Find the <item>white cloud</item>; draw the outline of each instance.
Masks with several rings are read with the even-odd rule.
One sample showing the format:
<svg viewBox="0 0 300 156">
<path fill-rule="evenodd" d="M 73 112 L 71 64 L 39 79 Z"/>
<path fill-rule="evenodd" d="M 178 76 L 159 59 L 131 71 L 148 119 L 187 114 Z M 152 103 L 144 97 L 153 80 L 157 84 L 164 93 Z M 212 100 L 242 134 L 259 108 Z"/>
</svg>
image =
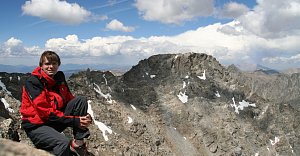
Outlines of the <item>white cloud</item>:
<svg viewBox="0 0 300 156">
<path fill-rule="evenodd" d="M 257 35 L 266 38 L 278 38 L 294 34 L 300 34 L 300 0 L 286 0 L 282 1 L 274 0 L 257 0 L 258 5 L 251 11 L 246 14 L 242 16 L 238 19 L 240 21 L 244 28 Z"/>
<path fill-rule="evenodd" d="M 45 45 L 45 49 L 49 50 L 53 50 L 59 53 L 62 58 L 77 60 L 70 63 L 96 63 L 110 62 L 133 64 L 140 60 L 156 54 L 192 52 L 206 53 L 215 57 L 222 63 L 262 63 L 269 64 L 271 68 L 279 64 L 276 68 L 282 68 L 299 65 L 300 36 L 291 36 L 273 39 L 267 39 L 257 36 L 246 30 L 241 26 L 237 20 L 226 24 L 222 24 L 218 23 L 204 27 L 199 27 L 198 29 L 185 32 L 176 36 L 152 36 L 148 38 L 136 38 L 129 36 L 94 37 L 89 39 L 79 39 L 77 35 L 69 35 L 64 38 L 53 38 L 48 40 Z M 23 46 L 21 40 L 11 38 L 2 45 L 0 55 L 5 56 L 12 55 L 19 56 L 24 53 L 32 55 L 38 55 L 43 51 L 37 47 L 32 47 L 28 48 Z M 232 29 L 224 31 L 228 27 Z M 83 58 L 89 58 L 84 61 Z"/>
<path fill-rule="evenodd" d="M 257 0 L 258 5 L 254 7 L 251 11 L 240 16 L 235 20 L 226 24 L 217 23 L 201 27 L 195 30 L 190 30 L 174 36 L 151 36 L 147 38 L 135 38 L 131 36 L 112 36 L 104 37 L 98 36 L 83 40 L 76 35 L 69 35 L 63 38 L 53 38 L 48 40 L 45 45 L 45 49 L 57 51 L 62 57 L 76 60 L 76 63 L 83 63 L 82 59 L 89 57 L 84 63 L 90 63 L 86 61 L 95 61 L 91 63 L 99 63 L 100 60 L 110 62 L 114 61 L 131 64 L 155 54 L 174 53 L 193 52 L 206 53 L 214 56 L 222 63 L 255 63 L 267 65 L 275 68 L 300 67 L 300 19 L 300 2 L 297 0 L 275 1 L 277 0 Z M 164 21 L 167 23 L 179 23 L 192 18 L 187 18 L 177 19 L 172 17 L 183 11 L 179 7 L 180 0 L 168 1 L 170 0 L 160 1 L 155 0 L 151 1 L 136 0 L 136 5 L 140 11 L 143 11 L 144 18 L 160 21 Z M 38 47 L 25 47 L 20 39 L 11 38 L 0 45 L 0 60 L 7 56 L 38 55 L 43 51 Z M 114 20 L 106 27 L 115 30 L 128 30 L 130 27 L 125 26 L 117 20 Z M 188 1 L 184 6 L 188 11 L 182 14 L 190 13 L 195 1 Z M 193 17 L 200 15 L 195 13 Z M 158 10 L 151 9 L 152 6 Z"/>
<path fill-rule="evenodd" d="M 24 5 L 22 6 L 23 14 L 28 15 L 39 17 L 43 19 L 46 19 L 50 21 L 56 22 L 73 25 L 74 24 L 79 24 L 87 20 L 87 19 L 91 14 L 92 13 L 88 11 L 82 7 L 75 3 L 71 3 L 71 4 L 65 1 L 55 0 L 32 0 L 30 1 L 26 1 Z"/>
<path fill-rule="evenodd" d="M 254 61 L 252 57 L 252 45 L 258 45 L 266 49 L 269 48 L 263 45 L 272 46 L 271 41 L 267 42 L 265 39 L 249 34 L 244 34 L 241 28 L 236 28 L 236 31 L 240 33 L 240 35 L 227 34 L 218 30 L 228 26 L 235 28 L 236 22 L 232 22 L 225 25 L 220 24 L 216 24 L 205 27 L 201 27 L 196 30 L 186 32 L 173 37 L 163 36 L 154 36 L 147 38 L 134 38 L 129 36 L 96 37 L 80 41 L 76 35 L 70 35 L 65 38 L 55 38 L 48 40 L 45 47 L 56 51 L 61 55 L 66 56 L 78 57 L 91 56 L 115 56 L 113 55 L 129 56 L 139 58 L 145 58 L 155 54 L 189 52 L 200 52 L 211 54 L 221 61 L 242 61 L 249 60 Z"/>
<path fill-rule="evenodd" d="M 170 39 L 172 42 L 178 45 L 183 45 L 190 48 L 195 50 L 195 48 L 196 48 L 198 52 L 205 52 L 211 54 L 219 54 L 223 53 L 223 57 L 226 52 L 228 57 L 231 54 L 236 53 L 245 54 L 245 48 L 253 36 L 250 35 L 245 38 L 243 35 L 237 36 L 233 35 L 229 35 L 219 31 L 222 27 L 231 26 L 232 26 L 236 23 L 232 22 L 225 25 L 223 25 L 219 23 L 211 25 L 204 27 L 200 27 L 196 30 L 190 31 L 188 31 Z M 231 56 L 232 57 L 236 55 Z"/>
<path fill-rule="evenodd" d="M 23 42 L 20 40 L 13 37 L 7 40 L 7 41 L 0 45 L 0 56 L 3 57 L 11 57 L 22 56 L 29 56 L 36 55 L 38 53 L 39 49 L 40 48 L 36 46 L 30 47 L 24 47 Z"/>
<path fill-rule="evenodd" d="M 95 56 L 112 55 L 116 55 L 120 53 L 122 45 L 123 44 L 127 41 L 133 40 L 133 38 L 129 36 L 122 36 L 100 37 L 95 37 L 90 39 L 84 40 L 79 40 L 77 36 L 78 35 L 69 35 L 65 38 L 55 38 L 49 39 L 45 45 L 46 49 L 51 49 L 58 52 L 60 55 L 67 56 L 77 57 L 90 56 Z"/>
<path fill-rule="evenodd" d="M 218 14 L 220 17 L 231 18 L 236 18 L 249 11 L 249 9 L 246 5 L 234 2 L 229 2 L 228 4 L 227 2 L 221 10 L 220 9 Z"/>
<path fill-rule="evenodd" d="M 214 1 L 212 0 L 150 0 L 136 0 L 136 1 L 135 5 L 145 20 L 152 21 L 159 21 L 163 23 L 172 24 L 180 24 L 186 21 L 191 20 L 197 17 L 202 16 L 209 16 L 213 14 L 214 8 Z"/>
<path fill-rule="evenodd" d="M 6 45 L 4 46 L 11 47 L 18 46 L 22 44 L 22 41 L 13 37 L 9 39 L 4 43 Z"/>
<path fill-rule="evenodd" d="M 250 32 L 260 37 L 267 38 L 279 38 L 295 34 L 300 34 L 300 0 L 287 0 L 283 1 L 273 0 L 257 0 L 257 5 L 251 10 L 244 4 L 233 2 L 226 3 L 220 10 L 214 7 L 214 0 L 151 0 L 153 1 L 145 0 L 136 0 L 135 5 L 141 15 L 145 20 L 152 21 L 157 21 L 168 24 L 181 24 L 187 21 L 200 17 L 213 15 L 214 11 L 218 11 L 214 14 L 219 17 L 228 18 L 233 18 L 239 21 L 244 28 Z M 228 31 L 228 29 L 223 31 Z"/>
<path fill-rule="evenodd" d="M 134 31 L 134 27 L 125 26 L 123 23 L 115 19 L 113 20 L 109 23 L 106 25 L 106 28 L 110 30 L 119 31 L 126 32 L 130 32 Z"/>
</svg>

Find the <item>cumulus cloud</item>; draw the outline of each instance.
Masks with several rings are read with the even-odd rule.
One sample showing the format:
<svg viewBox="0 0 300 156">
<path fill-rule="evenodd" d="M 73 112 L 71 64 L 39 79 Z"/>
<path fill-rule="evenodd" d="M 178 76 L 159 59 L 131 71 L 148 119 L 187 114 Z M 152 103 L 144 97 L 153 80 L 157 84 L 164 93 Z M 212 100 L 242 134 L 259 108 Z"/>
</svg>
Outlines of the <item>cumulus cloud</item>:
<svg viewBox="0 0 300 156">
<path fill-rule="evenodd" d="M 58 52 L 60 55 L 65 56 L 77 57 L 92 56 L 114 55 L 115 55 L 119 54 L 121 50 L 120 50 L 122 46 L 126 41 L 133 40 L 133 38 L 129 36 L 122 36 L 100 37 L 94 37 L 90 39 L 83 40 L 79 40 L 77 36 L 78 35 L 69 35 L 65 38 L 57 38 L 49 39 L 46 43 L 45 47 L 47 48 L 45 49 L 51 49 Z"/>
<path fill-rule="evenodd" d="M 88 11 L 82 7 L 75 3 L 71 3 L 71 4 L 65 1 L 55 0 L 32 0 L 30 1 L 26 1 L 24 5 L 22 7 L 23 14 L 27 15 L 34 16 L 51 21 L 56 22 L 73 25 L 75 24 L 79 24 L 88 20 L 86 19 L 91 16 L 91 12 Z"/>
<path fill-rule="evenodd" d="M 121 22 L 115 19 L 110 22 L 111 23 L 106 24 L 106 29 L 112 30 L 115 31 L 130 32 L 134 31 L 134 27 L 126 26 Z"/>
<path fill-rule="evenodd" d="M 215 56 L 221 63 L 239 63 L 243 62 L 254 63 L 272 64 L 271 58 L 275 56 L 286 55 L 296 55 L 300 46 L 299 42 L 300 38 L 299 36 L 293 36 L 272 40 L 263 38 L 250 33 L 241 26 L 237 20 L 226 24 L 222 24 L 218 23 L 204 27 L 200 27 L 196 30 L 191 30 L 175 36 L 152 36 L 148 38 L 134 38 L 130 36 L 95 37 L 87 40 L 79 40 L 76 35 L 70 35 L 65 38 L 57 38 L 48 40 L 46 46 L 47 49 L 53 49 L 57 51 L 62 55 L 67 56 L 79 57 L 90 56 L 99 56 L 103 57 L 108 56 L 130 56 L 142 59 L 155 54 L 194 52 L 205 53 Z M 224 30 L 228 29 L 225 34 Z M 292 59 L 296 59 L 294 56 Z"/>
<path fill-rule="evenodd" d="M 222 18 L 232 18 L 238 20 L 245 30 L 260 37 L 267 38 L 279 38 L 295 34 L 300 34 L 300 0 L 287 0 L 283 1 L 273 0 L 257 0 L 257 5 L 250 10 L 246 5 L 234 2 L 230 2 L 224 5 L 223 8 L 219 9 L 214 8 L 214 0 L 163 0 L 165 1 L 155 0 L 150 1 L 146 0 L 135 0 L 135 6 L 138 10 L 140 15 L 146 20 L 151 21 L 158 21 L 167 24 L 181 24 L 185 22 L 199 17 L 215 15 Z M 233 29 L 229 27 L 223 29 L 223 31 L 232 31 Z"/>
<path fill-rule="evenodd" d="M 284 37 L 290 35 L 296 34 L 300 34 L 300 0 L 287 0 L 283 1 L 273 0 L 257 0 L 258 5 L 251 11 L 250 11 L 244 15 L 240 16 L 238 19 L 245 28 L 249 31 L 261 37 L 268 38 L 277 38 Z"/>
<path fill-rule="evenodd" d="M 174 36 L 151 36 L 147 38 L 135 38 L 131 36 L 112 36 L 104 37 L 98 36 L 87 39 L 81 39 L 76 35 L 69 35 L 62 38 L 53 38 L 48 40 L 45 45 L 45 49 L 57 51 L 62 57 L 77 60 L 77 63 L 88 63 L 81 58 L 90 58 L 86 60 L 96 62 L 100 60 L 107 60 L 107 62 L 116 61 L 116 63 L 125 62 L 134 64 L 138 60 L 143 59 L 155 54 L 193 52 L 206 53 L 214 56 L 222 63 L 256 63 L 266 65 L 270 67 L 282 68 L 294 66 L 300 66 L 300 57 L 299 53 L 300 45 L 299 24 L 300 14 L 300 2 L 297 0 L 275 1 L 277 0 L 258 0 L 258 5 L 251 10 L 239 16 L 239 13 L 233 14 L 236 19 L 228 23 L 223 24 L 217 23 L 201 27 L 197 29 L 184 32 Z M 165 23 L 179 23 L 192 18 L 188 18 L 176 19 L 172 17 L 183 11 L 175 4 L 183 1 L 178 0 L 168 1 L 155 1 L 157 0 L 150 1 L 136 0 L 136 5 L 146 18 L 159 21 L 169 21 Z M 0 56 L 17 56 L 23 54 L 38 55 L 39 47 L 24 47 L 20 39 L 12 38 L 0 46 Z M 107 29 L 122 31 L 130 29 L 117 20 L 112 20 L 111 25 L 107 23 Z M 190 2 L 183 7 L 192 15 L 190 9 L 194 1 L 187 1 Z M 157 8 L 157 11 L 152 10 L 150 6 Z M 166 15 L 161 12 L 165 9 Z M 193 17 L 201 14 L 195 13 Z M 236 8 L 240 8 L 239 4 Z"/>
<path fill-rule="evenodd" d="M 226 3 L 222 9 L 218 11 L 218 16 L 222 17 L 223 18 L 234 18 L 234 19 L 244 14 L 249 11 L 249 9 L 246 5 L 234 2 L 228 2 L 230 3 Z"/>
<path fill-rule="evenodd" d="M 3 56 L 16 56 L 21 55 L 25 53 L 26 53 L 24 47 L 23 49 L 22 41 L 13 37 L 9 39 L 3 44 L 1 52 Z"/>
<path fill-rule="evenodd" d="M 4 43 L 6 45 L 4 46 L 11 47 L 18 46 L 22 44 L 22 41 L 13 37 L 9 39 Z"/>
<path fill-rule="evenodd" d="M 24 47 L 23 42 L 20 40 L 13 37 L 7 40 L 7 41 L 0 45 L 0 56 L 3 57 L 7 57 L 14 56 L 12 57 L 19 56 L 32 56 L 37 55 L 40 51 L 39 52 L 39 47 L 35 46 L 31 47 Z"/>
<path fill-rule="evenodd" d="M 209 16 L 213 14 L 214 8 L 214 1 L 212 0 L 158 0 L 136 0 L 135 5 L 138 10 L 140 15 L 142 15 L 145 20 L 152 21 L 158 21 L 163 23 L 172 24 L 180 24 L 186 21 L 191 20 L 197 17 L 202 16 Z"/>
<path fill-rule="evenodd" d="M 53 38 L 48 40 L 45 45 L 45 49 L 56 51 L 63 58 L 73 59 L 79 61 L 76 63 L 87 63 L 104 62 L 106 61 L 110 63 L 113 60 L 119 63 L 135 64 L 140 60 L 155 54 L 192 52 L 205 53 L 209 54 L 215 57 L 223 64 L 255 63 L 267 65 L 271 67 L 283 68 L 289 66 L 294 63 L 295 66 L 300 63 L 299 53 L 300 45 L 300 36 L 295 35 L 291 36 L 273 39 L 267 39 L 256 35 L 247 31 L 236 21 L 224 24 L 218 23 L 192 30 L 173 36 L 153 36 L 146 38 L 136 38 L 129 36 L 119 36 L 95 37 L 88 39 L 79 39 L 77 35 L 69 35 L 64 38 Z M 19 55 L 23 52 L 29 55 L 29 51 L 33 51 L 30 55 L 39 54 L 43 51 L 37 47 L 26 48 L 22 45 L 22 41 L 12 38 L 7 41 L 1 49 L 1 55 Z M 19 49 L 14 48 L 12 47 L 19 47 Z"/>
</svg>

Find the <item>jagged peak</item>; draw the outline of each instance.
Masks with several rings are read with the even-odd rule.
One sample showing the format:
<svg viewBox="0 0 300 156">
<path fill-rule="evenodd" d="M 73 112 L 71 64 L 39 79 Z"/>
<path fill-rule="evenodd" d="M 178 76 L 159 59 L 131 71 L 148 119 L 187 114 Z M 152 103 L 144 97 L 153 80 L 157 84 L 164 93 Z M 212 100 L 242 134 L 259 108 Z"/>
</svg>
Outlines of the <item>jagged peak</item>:
<svg viewBox="0 0 300 156">
<path fill-rule="evenodd" d="M 228 71 L 233 72 L 241 72 L 241 71 L 236 65 L 232 64 L 228 66 L 227 69 Z"/>
<path fill-rule="evenodd" d="M 125 79 L 131 77 L 139 77 L 137 76 L 143 77 L 146 75 L 159 75 L 163 77 L 172 76 L 177 76 L 184 77 L 187 75 L 199 75 L 206 71 L 206 73 L 210 73 L 210 76 L 214 76 L 215 74 L 219 74 L 223 75 L 224 70 L 225 68 L 212 56 L 204 53 L 200 53 L 188 52 L 189 53 L 169 54 L 162 54 L 154 55 L 146 59 L 140 61 L 139 63 L 126 73 L 124 75 Z"/>
</svg>

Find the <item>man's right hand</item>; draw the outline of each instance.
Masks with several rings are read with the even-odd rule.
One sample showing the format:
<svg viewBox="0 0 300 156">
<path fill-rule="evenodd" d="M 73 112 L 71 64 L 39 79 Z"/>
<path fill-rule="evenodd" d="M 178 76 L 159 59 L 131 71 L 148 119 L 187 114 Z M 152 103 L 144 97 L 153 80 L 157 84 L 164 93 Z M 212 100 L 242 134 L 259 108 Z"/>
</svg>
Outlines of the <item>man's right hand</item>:
<svg viewBox="0 0 300 156">
<path fill-rule="evenodd" d="M 92 123 L 92 119 L 90 115 L 90 114 L 85 115 L 87 116 L 81 116 L 80 119 L 80 126 L 78 126 L 82 129 L 84 129 L 88 128 L 88 126 Z"/>
</svg>

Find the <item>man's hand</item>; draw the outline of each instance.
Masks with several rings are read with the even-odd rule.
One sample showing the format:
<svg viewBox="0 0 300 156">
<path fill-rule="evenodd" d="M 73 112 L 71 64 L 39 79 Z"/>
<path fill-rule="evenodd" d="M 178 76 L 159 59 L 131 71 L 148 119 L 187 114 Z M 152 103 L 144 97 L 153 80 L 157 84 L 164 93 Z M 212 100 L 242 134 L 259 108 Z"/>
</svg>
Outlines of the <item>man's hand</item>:
<svg viewBox="0 0 300 156">
<path fill-rule="evenodd" d="M 90 115 L 90 114 L 85 115 L 87 116 L 81 116 L 80 119 L 80 127 L 81 129 L 85 129 L 89 127 L 88 126 L 92 123 L 92 119 Z"/>
</svg>

